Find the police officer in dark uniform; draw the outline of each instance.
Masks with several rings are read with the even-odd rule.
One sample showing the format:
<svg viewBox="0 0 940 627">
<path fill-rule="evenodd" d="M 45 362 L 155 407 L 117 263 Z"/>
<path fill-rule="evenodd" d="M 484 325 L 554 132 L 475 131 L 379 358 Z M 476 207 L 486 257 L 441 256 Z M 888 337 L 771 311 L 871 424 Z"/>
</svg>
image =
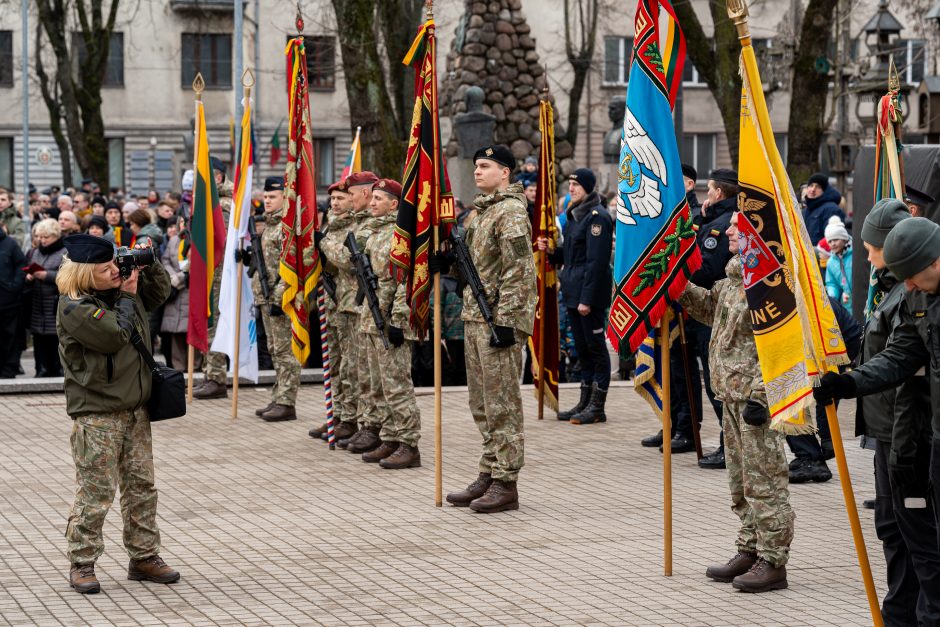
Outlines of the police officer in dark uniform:
<svg viewBox="0 0 940 627">
<path fill-rule="evenodd" d="M 909 209 L 912 216 L 917 217 L 926 217 L 926 212 L 928 208 L 932 206 L 936 201 L 934 197 L 910 185 L 905 185 L 905 201 Z"/>
<path fill-rule="evenodd" d="M 701 359 L 706 392 L 720 423 L 722 418 L 722 403 L 716 399 L 711 387 L 708 359 L 708 347 L 712 329 L 691 318 L 685 320 L 686 349 L 695 411 L 694 418 L 688 395 L 688 386 L 681 344 L 674 343 L 671 353 L 672 397 L 671 413 L 673 421 L 671 451 L 677 453 L 694 451 L 691 420 L 702 421 L 701 382 L 698 360 Z M 737 207 L 738 179 L 736 170 L 717 169 L 710 172 L 707 187 L 707 200 L 701 205 L 701 212 L 694 220 L 697 230 L 697 241 L 702 257 L 701 267 L 689 278 L 693 284 L 710 290 L 717 281 L 726 278 L 725 268 L 731 256 L 726 233 L 730 225 L 731 217 Z M 710 468 L 725 468 L 723 434 L 719 448 L 699 461 L 700 466 Z M 642 439 L 642 446 L 663 448 L 662 433 Z"/>
<path fill-rule="evenodd" d="M 696 183 L 698 178 L 697 171 L 693 166 L 683 163 L 681 167 L 687 200 L 690 208 L 690 214 L 693 220 L 698 218 L 701 214 L 701 204 L 698 199 L 695 189 Z"/>
<path fill-rule="evenodd" d="M 579 402 L 573 409 L 558 413 L 558 420 L 568 420 L 573 424 L 589 424 L 606 421 L 605 406 L 610 377 L 611 365 L 605 339 L 606 315 L 611 303 L 612 291 L 611 257 L 613 238 L 613 222 L 595 189 L 596 179 L 591 169 L 579 168 L 569 178 L 569 192 L 571 199 L 563 232 L 563 251 L 551 251 L 553 264 L 564 263 L 560 278 L 562 298 L 572 325 L 572 331 L 581 364 L 581 385 Z M 536 244 L 542 250 L 548 250 L 549 242 L 543 237 Z"/>
</svg>

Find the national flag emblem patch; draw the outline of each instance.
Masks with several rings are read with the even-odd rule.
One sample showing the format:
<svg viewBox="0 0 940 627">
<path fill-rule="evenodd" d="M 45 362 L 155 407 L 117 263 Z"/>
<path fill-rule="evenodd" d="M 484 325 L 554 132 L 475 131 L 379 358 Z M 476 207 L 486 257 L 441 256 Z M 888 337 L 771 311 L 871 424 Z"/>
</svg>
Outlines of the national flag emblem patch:
<svg viewBox="0 0 940 627">
<path fill-rule="evenodd" d="M 92 315 L 93 319 L 99 320 L 103 317 L 104 313 L 104 309 L 98 308 Z"/>
</svg>

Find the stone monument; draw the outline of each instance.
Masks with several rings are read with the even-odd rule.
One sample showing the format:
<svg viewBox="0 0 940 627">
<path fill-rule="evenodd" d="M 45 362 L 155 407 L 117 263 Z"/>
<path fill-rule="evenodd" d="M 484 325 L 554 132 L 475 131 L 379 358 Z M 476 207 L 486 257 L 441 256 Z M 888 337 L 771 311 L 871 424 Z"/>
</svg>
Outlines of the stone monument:
<svg viewBox="0 0 940 627">
<path fill-rule="evenodd" d="M 472 158 L 479 149 L 494 143 L 494 134 L 496 126 L 496 119 L 494 115 L 483 110 L 485 95 L 479 86 L 471 86 L 464 91 L 464 112 L 456 114 L 453 118 L 453 129 L 451 144 L 456 140 L 457 151 L 453 156 L 448 150 L 447 168 L 452 190 L 456 197 L 465 203 L 469 203 L 478 191 L 474 183 Z"/>
</svg>

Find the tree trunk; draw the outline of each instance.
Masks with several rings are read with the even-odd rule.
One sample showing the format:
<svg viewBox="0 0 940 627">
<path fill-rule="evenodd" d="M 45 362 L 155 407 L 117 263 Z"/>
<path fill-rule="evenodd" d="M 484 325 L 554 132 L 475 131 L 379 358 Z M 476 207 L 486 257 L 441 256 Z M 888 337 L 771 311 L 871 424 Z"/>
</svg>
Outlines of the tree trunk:
<svg viewBox="0 0 940 627">
<path fill-rule="evenodd" d="M 595 50 L 598 12 L 598 0 L 587 0 L 587 7 L 581 2 L 585 0 L 578 0 L 577 9 L 577 16 L 573 16 L 569 6 L 569 0 L 565 0 L 564 8 L 566 57 L 572 69 L 573 78 L 569 98 L 566 134 L 561 139 L 566 139 L 574 149 L 576 145 L 582 113 L 580 109 L 580 104 L 591 68 Z M 575 42 L 577 35 L 579 40 L 577 48 Z"/>
<path fill-rule="evenodd" d="M 49 114 L 51 131 L 60 154 L 60 162 L 62 170 L 62 183 L 65 188 L 73 186 L 71 156 L 68 142 L 62 127 L 58 102 L 53 93 L 48 75 L 46 74 L 41 55 L 43 26 L 39 24 L 36 30 L 36 71 L 41 93 Z"/>
<path fill-rule="evenodd" d="M 397 178 L 401 176 L 405 153 L 405 143 L 400 136 L 379 55 L 376 32 L 376 0 L 332 0 L 337 22 L 343 26 L 338 30 L 352 127 L 362 126 L 361 138 L 364 166 L 382 176 Z"/>
<path fill-rule="evenodd" d="M 414 70 L 401 62 L 407 53 L 421 23 L 424 4 L 423 0 L 384 0 L 377 3 L 379 14 L 379 22 L 388 57 L 390 99 L 395 109 L 395 124 L 400 139 L 406 140 L 410 132 L 411 116 L 414 99 L 413 88 Z"/>
<path fill-rule="evenodd" d="M 827 56 L 827 47 L 832 35 L 832 19 L 838 0 L 810 0 L 802 22 L 799 45 L 795 54 L 791 87 L 791 105 L 788 129 L 788 170 L 792 183 L 796 186 L 807 180 L 810 175 L 819 170 L 819 151 L 825 131 L 825 114 L 829 90 L 829 78 L 826 73 L 819 73 L 816 69 L 816 59 Z"/>
</svg>

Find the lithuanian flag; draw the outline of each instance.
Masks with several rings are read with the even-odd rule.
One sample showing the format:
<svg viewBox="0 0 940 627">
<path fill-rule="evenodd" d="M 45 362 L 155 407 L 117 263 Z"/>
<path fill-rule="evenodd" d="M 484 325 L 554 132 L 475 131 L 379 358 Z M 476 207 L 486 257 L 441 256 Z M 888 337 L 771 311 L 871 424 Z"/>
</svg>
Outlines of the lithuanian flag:
<svg viewBox="0 0 940 627">
<path fill-rule="evenodd" d="M 193 200 L 190 223 L 190 284 L 187 343 L 204 352 L 208 351 L 208 327 L 215 323 L 212 319 L 212 287 L 215 270 L 221 261 L 225 243 L 225 232 L 218 192 L 209 159 L 209 150 L 203 104 L 200 99 L 196 101 L 196 139 L 195 143 Z"/>
<path fill-rule="evenodd" d="M 342 174 L 341 178 L 344 179 L 353 173 L 362 171 L 361 160 L 361 146 L 360 139 L 361 127 L 357 127 L 355 137 L 351 145 L 349 153 Z"/>
</svg>

